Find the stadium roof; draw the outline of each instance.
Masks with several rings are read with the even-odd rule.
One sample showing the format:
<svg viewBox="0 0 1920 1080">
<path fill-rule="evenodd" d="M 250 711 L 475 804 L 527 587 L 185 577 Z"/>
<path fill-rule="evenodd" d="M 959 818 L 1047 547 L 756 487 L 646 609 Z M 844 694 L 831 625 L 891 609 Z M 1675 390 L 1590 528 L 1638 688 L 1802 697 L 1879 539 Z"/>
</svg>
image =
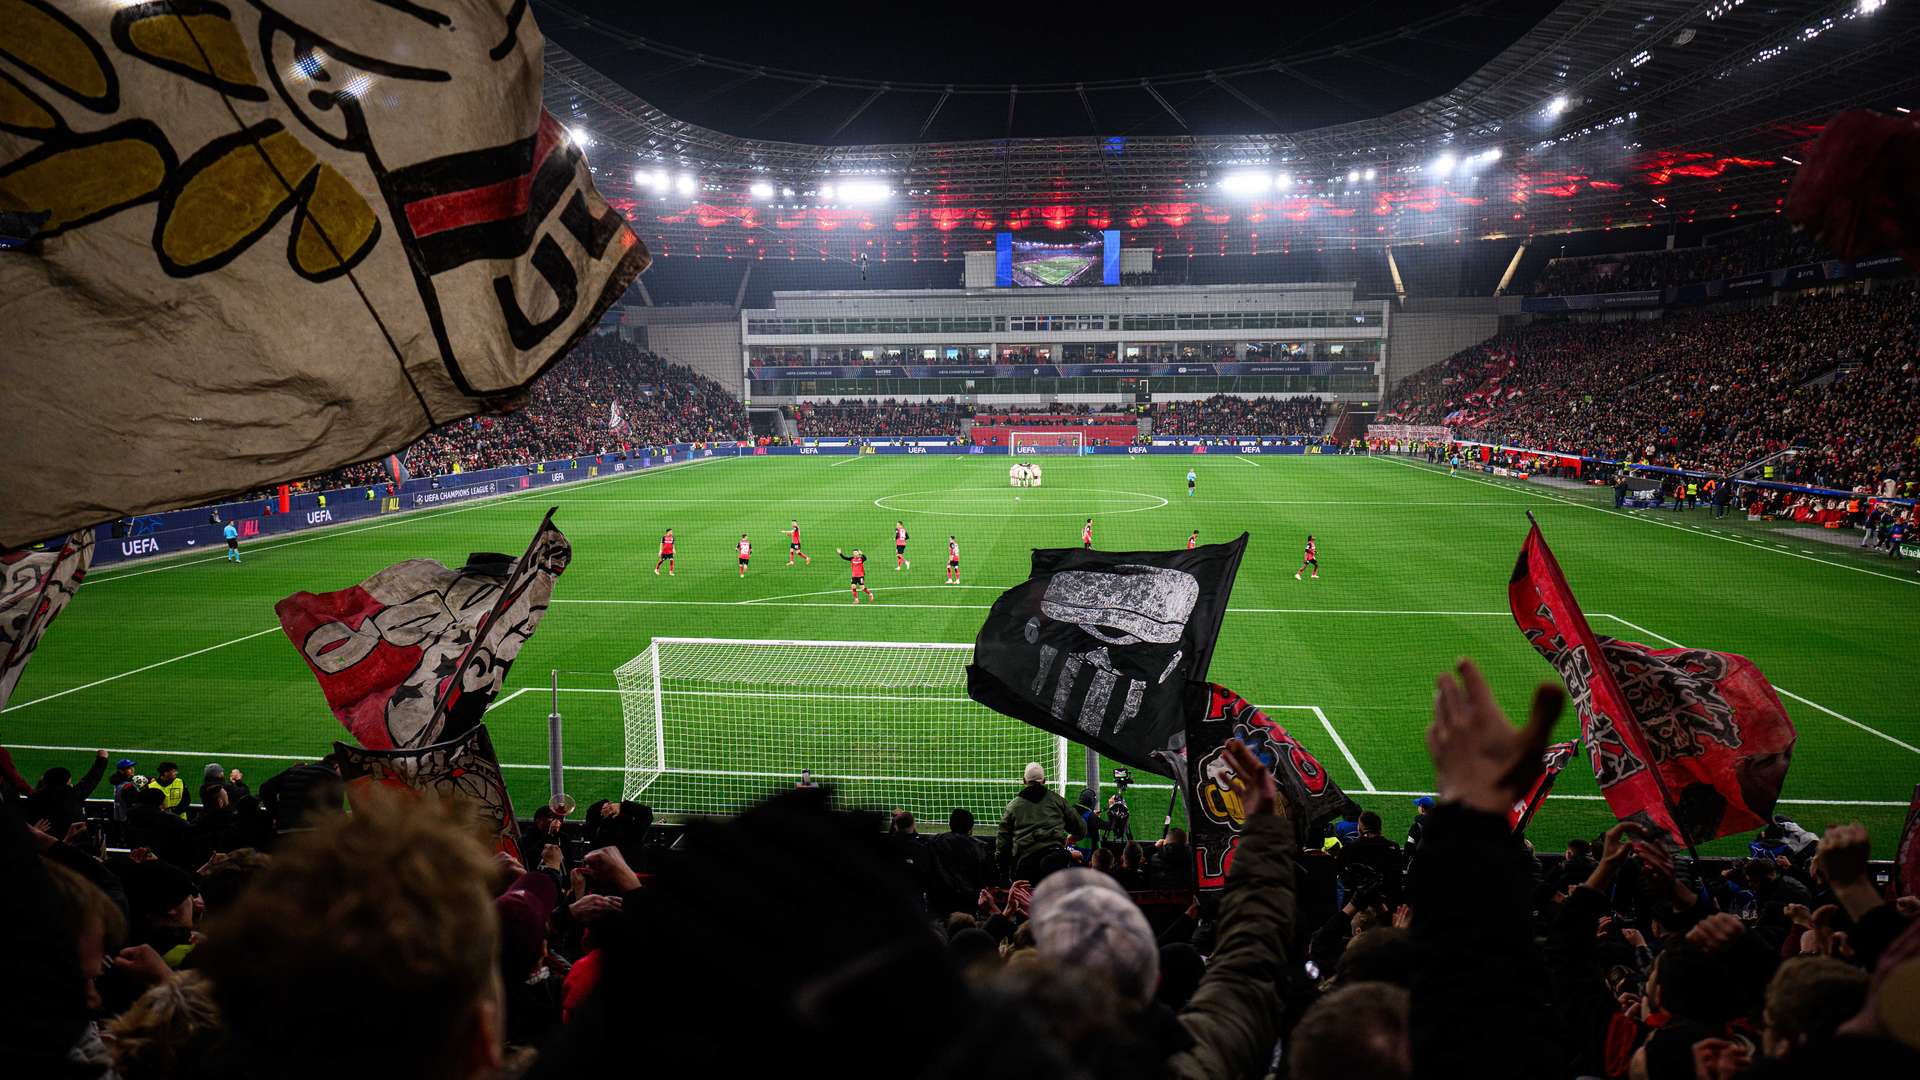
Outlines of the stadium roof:
<svg viewBox="0 0 1920 1080">
<path fill-rule="evenodd" d="M 1383 35 L 1362 21 L 1318 33 L 1334 43 L 1247 62 L 1221 51 L 1217 67 L 1021 86 L 880 80 L 724 58 L 669 43 L 671 26 L 648 36 L 641 20 L 602 21 L 562 2 L 538 1 L 534 8 L 548 34 L 546 105 L 574 129 L 604 191 L 627 211 L 656 253 L 809 258 L 942 258 L 990 245 L 995 231 L 1110 227 L 1167 255 L 1434 242 L 1774 213 L 1797 161 L 1831 114 L 1851 106 L 1920 108 L 1920 0 L 1637 0 L 1566 0 L 1514 37 L 1531 13 L 1524 4 L 1465 3 Z M 953 100 L 1003 97 L 1015 137 L 834 144 L 884 103 L 913 102 L 929 134 Z M 1464 29 L 1500 24 L 1511 41 L 1450 88 L 1401 107 L 1330 124 L 1295 124 L 1340 105 L 1355 116 L 1448 65 L 1406 60 L 1405 40 L 1455 40 Z M 1108 103 L 1151 99 L 1177 133 L 1137 134 L 1145 120 L 1087 135 L 1019 136 L 1018 109 L 1035 100 L 1080 102 L 1097 122 Z M 694 124 L 620 84 L 678 86 L 676 70 L 706 87 L 695 95 L 661 92 L 683 112 L 738 120 L 740 134 Z M 788 113 L 804 117 L 789 129 L 829 128 L 812 143 L 749 136 Z M 1384 69 L 1394 85 L 1362 94 L 1353 80 L 1360 69 Z M 749 90 L 758 96 L 728 113 L 699 107 Z M 1252 133 L 1223 130 L 1236 119 L 1273 121 Z M 939 72 L 940 39 L 925 43 L 928 70 Z M 1069 77 L 1091 69 L 1082 57 L 1060 68 Z"/>
</svg>

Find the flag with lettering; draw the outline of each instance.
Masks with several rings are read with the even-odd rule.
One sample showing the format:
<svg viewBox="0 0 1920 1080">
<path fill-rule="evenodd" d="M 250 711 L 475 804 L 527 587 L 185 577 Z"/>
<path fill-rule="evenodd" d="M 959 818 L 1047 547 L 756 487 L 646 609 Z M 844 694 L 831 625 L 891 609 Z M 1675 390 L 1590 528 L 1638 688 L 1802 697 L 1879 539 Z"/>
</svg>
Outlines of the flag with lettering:
<svg viewBox="0 0 1920 1080">
<path fill-rule="evenodd" d="M 503 773 L 484 723 L 456 736 L 435 744 L 406 749 L 373 750 L 337 742 L 333 745 L 351 799 L 356 789 L 371 784 L 408 790 L 460 803 L 471 811 L 479 830 L 495 844 L 497 851 L 519 858 L 518 829 Z"/>
<path fill-rule="evenodd" d="M 0 459 L 10 463 L 8 496 L 0 501 L 0 546 L 19 546 L 105 520 L 209 503 L 360 462 L 376 462 L 437 426 L 509 406 L 536 376 L 567 353 L 650 262 L 645 246 L 593 185 L 590 129 L 571 130 L 541 108 L 545 43 L 526 0 L 440 0 L 434 3 L 85 3 L 17 0 L 0 14 L 0 210 L 34 226 L 0 262 L 0 321 L 29 330 L 0 350 L 7 405 Z"/>
<path fill-rule="evenodd" d="M 1522 798 L 1511 807 L 1508 814 L 1510 827 L 1514 834 L 1524 833 L 1526 826 L 1550 793 L 1557 777 L 1578 753 L 1578 741 L 1569 741 L 1549 745 L 1542 754 L 1542 771 Z"/>
<path fill-rule="evenodd" d="M 420 748 L 473 728 L 499 691 L 514 659 L 538 626 L 550 602 L 555 582 L 571 560 L 571 547 L 548 511 L 526 552 L 517 561 L 504 554 L 478 553 L 457 571 L 429 559 L 411 559 L 382 570 L 356 586 L 324 594 L 298 592 L 275 605 L 283 629 L 313 671 L 332 711 L 365 748 Z"/>
<path fill-rule="evenodd" d="M 93 529 L 81 529 L 44 550 L 20 550 L 0 554 L 0 709 L 5 707 L 32 654 L 53 621 L 58 617 L 83 581 L 92 559 L 95 541 Z"/>
<path fill-rule="evenodd" d="M 1174 776 L 1173 755 L 1184 745 L 1190 688 L 1203 683 L 1247 540 L 1244 534 L 1232 542 L 1166 552 L 1105 552 L 1076 548 L 1034 550 L 1030 578 L 997 598 L 976 637 L 973 661 L 967 669 L 969 698 L 994 710 L 1095 749 L 1126 765 Z"/>
<path fill-rule="evenodd" d="M 1686 648 L 1660 649 L 1594 634 L 1536 523 L 1529 531 L 1509 585 L 1509 605 L 1520 631 L 1559 672 L 1578 709 L 1582 735 L 1602 794 L 1619 820 L 1634 820 L 1683 844 L 1693 845 L 1767 824 L 1783 784 L 1797 735 L 1777 693 L 1750 660 L 1738 655 Z"/>
<path fill-rule="evenodd" d="M 1223 888 L 1246 816 L 1234 786 L 1235 773 L 1223 749 L 1228 739 L 1240 739 L 1275 776 L 1278 792 L 1301 848 L 1306 848 L 1325 825 L 1358 808 L 1310 751 L 1265 712 L 1225 686 L 1208 684 L 1205 707 L 1188 723 L 1185 744 L 1175 756 L 1188 807 L 1189 841 L 1196 863 L 1196 885 L 1205 892 Z"/>
</svg>

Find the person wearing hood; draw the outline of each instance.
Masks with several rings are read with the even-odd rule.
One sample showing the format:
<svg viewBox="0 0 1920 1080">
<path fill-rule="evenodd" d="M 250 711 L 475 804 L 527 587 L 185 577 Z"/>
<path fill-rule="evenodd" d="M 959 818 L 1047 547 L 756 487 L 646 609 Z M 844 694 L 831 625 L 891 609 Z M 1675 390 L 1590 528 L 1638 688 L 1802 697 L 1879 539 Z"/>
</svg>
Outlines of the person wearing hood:
<svg viewBox="0 0 1920 1080">
<path fill-rule="evenodd" d="M 1000 866 L 1009 872 L 1012 880 L 1038 881 L 1048 867 L 1041 866 L 1043 861 L 1061 851 L 1070 839 L 1083 835 L 1084 828 L 1079 817 L 1062 796 L 1047 787 L 1045 769 L 1038 763 L 1029 763 L 1023 770 L 1023 789 L 1007 804 L 997 836 L 996 858 Z"/>
<path fill-rule="evenodd" d="M 242 771 L 236 768 L 228 772 L 218 762 L 207 764 L 203 772 L 203 778 L 199 790 L 199 802 L 208 808 L 213 805 L 213 790 L 217 788 L 225 789 L 230 807 L 251 794 L 249 787 L 244 783 Z"/>
</svg>

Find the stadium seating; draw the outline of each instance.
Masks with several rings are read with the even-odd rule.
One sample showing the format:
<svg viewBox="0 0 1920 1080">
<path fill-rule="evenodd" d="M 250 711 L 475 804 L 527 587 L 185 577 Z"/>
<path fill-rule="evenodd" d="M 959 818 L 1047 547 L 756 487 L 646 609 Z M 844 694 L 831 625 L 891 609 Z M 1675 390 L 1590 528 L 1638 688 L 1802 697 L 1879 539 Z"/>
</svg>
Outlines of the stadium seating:
<svg viewBox="0 0 1920 1080">
<path fill-rule="evenodd" d="M 612 334 L 592 335 L 533 384 L 521 406 L 505 413 L 473 418 L 435 429 L 402 453 L 406 468 L 414 475 L 438 475 L 681 442 L 727 440 L 748 437 L 747 414 L 738 396 L 689 368 L 669 363 Z M 319 490 L 384 482 L 387 477 L 382 463 L 367 463 L 307 480 L 301 487 Z M 612 404 L 619 403 L 622 424 L 618 431 L 609 428 Z"/>
<path fill-rule="evenodd" d="M 1716 236 L 1700 246 L 1557 258 L 1547 265 L 1531 289 L 1535 295 L 1569 295 L 1655 289 L 1770 270 L 1832 257 L 1808 236 L 1794 231 L 1783 222 L 1770 221 Z"/>
<path fill-rule="evenodd" d="M 1913 285 L 1882 285 L 1873 292 L 1791 297 L 1776 305 L 1714 314 L 1677 314 L 1653 321 L 1536 323 L 1477 345 L 1403 381 L 1389 394 L 1398 418 L 1432 424 L 1451 417 L 1461 435 L 1504 444 L 1723 472 L 1790 448 L 1803 448 L 1776 471 L 1777 478 L 1834 488 L 1880 490 L 1890 481 L 1905 490 L 1919 479 L 1920 375 L 1913 363 L 1920 308 Z"/>
</svg>

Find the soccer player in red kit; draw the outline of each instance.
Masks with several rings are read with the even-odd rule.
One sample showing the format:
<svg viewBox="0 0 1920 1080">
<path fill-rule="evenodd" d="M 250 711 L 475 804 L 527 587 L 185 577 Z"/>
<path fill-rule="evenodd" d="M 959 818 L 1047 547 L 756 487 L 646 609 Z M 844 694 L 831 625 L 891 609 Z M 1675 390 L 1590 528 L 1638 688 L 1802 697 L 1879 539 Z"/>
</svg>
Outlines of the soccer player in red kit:
<svg viewBox="0 0 1920 1080">
<path fill-rule="evenodd" d="M 950 533 L 948 546 L 949 552 L 949 558 L 947 566 L 947 584 L 960 584 L 960 561 L 957 540 Z"/>
<path fill-rule="evenodd" d="M 1317 580 L 1318 576 L 1317 550 L 1315 539 L 1310 533 L 1306 540 L 1302 567 L 1295 574 L 1296 580 L 1301 580 L 1301 573 L 1312 567 L 1311 578 Z"/>
<path fill-rule="evenodd" d="M 794 558 L 796 554 L 810 566 L 811 560 L 802 549 L 800 529 L 796 520 L 792 520 L 789 533 L 790 539 L 789 566 L 794 565 Z"/>
<path fill-rule="evenodd" d="M 1093 519 L 1089 517 L 1083 527 L 1082 538 L 1083 549 L 1091 549 L 1093 541 Z"/>
<path fill-rule="evenodd" d="M 748 568 L 752 551 L 752 547 L 747 534 L 743 533 L 737 545 L 739 573 L 740 578 L 744 578 Z"/>
<path fill-rule="evenodd" d="M 865 582 L 866 557 L 861 549 L 856 548 L 850 556 L 836 548 L 836 554 L 850 563 L 851 581 L 850 587 L 853 595 L 853 603 L 857 605 L 860 601 L 860 595 L 864 592 L 870 602 L 875 599 Z"/>
<path fill-rule="evenodd" d="M 660 566 L 664 563 L 668 569 L 669 576 L 674 575 L 674 534 L 672 529 L 667 529 L 660 542 L 659 555 L 654 572 L 657 576 L 660 572 Z"/>
<path fill-rule="evenodd" d="M 1197 529 L 1192 531 L 1187 539 L 1186 550 L 1194 550 L 1197 546 L 1197 538 L 1198 536 Z"/>
<path fill-rule="evenodd" d="M 905 552 L 907 543 L 910 538 L 903 521 L 896 521 L 896 526 L 894 532 L 894 542 L 896 549 L 896 571 L 910 567 L 910 561 L 906 559 Z"/>
</svg>

